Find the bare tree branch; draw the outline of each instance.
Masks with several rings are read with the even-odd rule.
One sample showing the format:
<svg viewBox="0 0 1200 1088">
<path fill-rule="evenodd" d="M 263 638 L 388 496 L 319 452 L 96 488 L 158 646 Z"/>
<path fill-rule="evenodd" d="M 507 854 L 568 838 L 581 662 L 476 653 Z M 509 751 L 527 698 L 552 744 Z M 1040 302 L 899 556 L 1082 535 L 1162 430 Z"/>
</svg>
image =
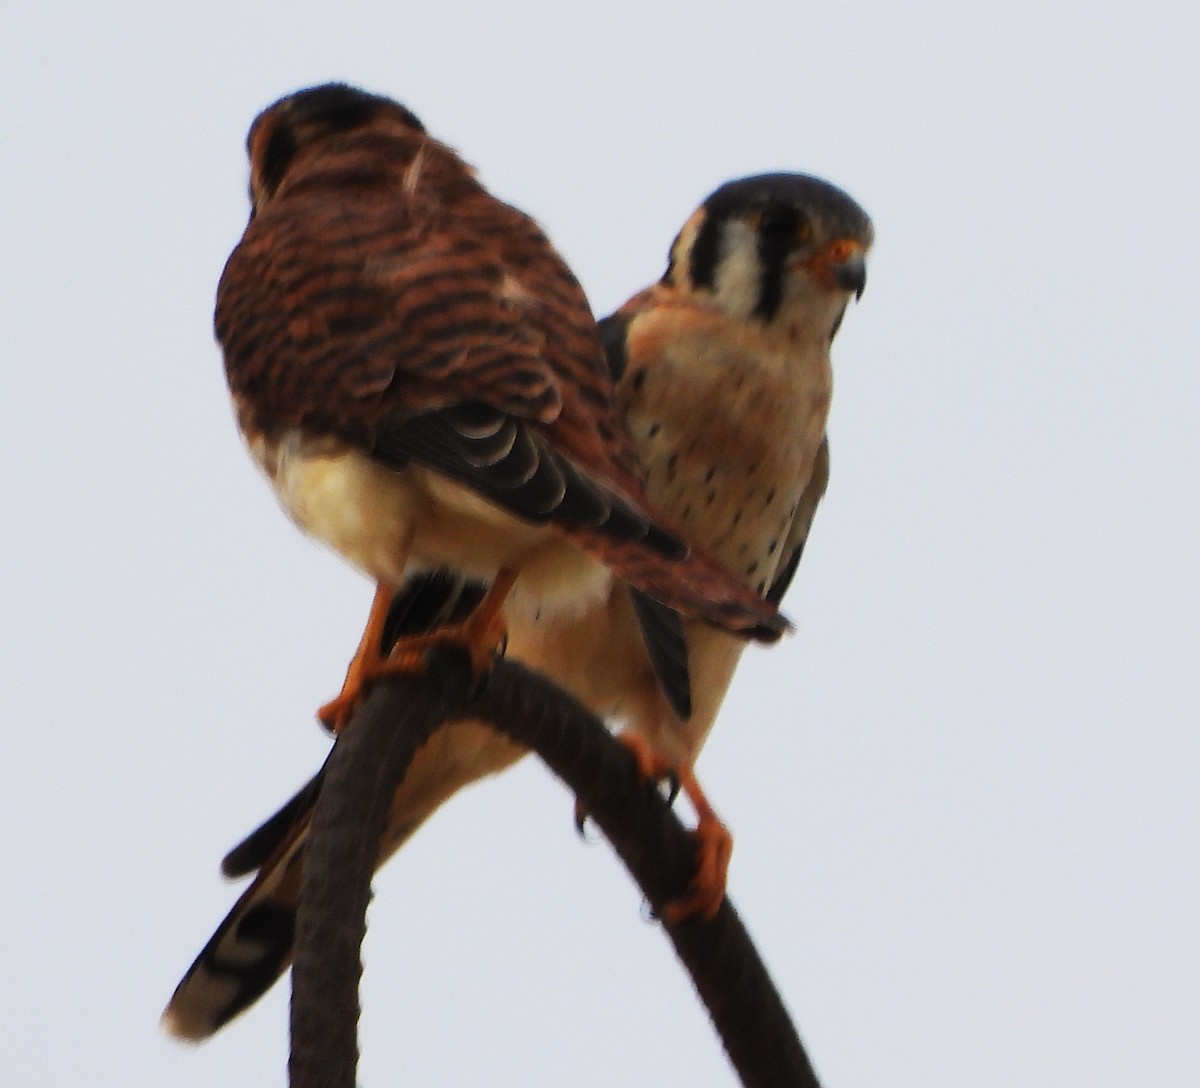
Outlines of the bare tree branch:
<svg viewBox="0 0 1200 1088">
<path fill-rule="evenodd" d="M 601 722 L 546 679 L 514 662 L 500 660 L 476 693 L 456 654 L 437 654 L 425 676 L 400 678 L 377 684 L 335 746 L 313 820 L 304 866 L 304 890 L 298 919 L 293 970 L 291 1088 L 354 1088 L 357 1051 L 359 956 L 376 847 L 390 800 L 414 752 L 443 721 L 478 716 L 536 752 L 582 801 L 589 814 L 613 844 L 656 913 L 686 892 L 694 869 L 695 843 L 654 787 L 641 779 L 632 755 L 612 738 Z M 819 1088 L 819 1084 L 784 1006 L 728 897 L 711 923 L 694 920 L 666 928 L 677 953 L 690 974 L 742 1082 L 748 1088 Z"/>
</svg>

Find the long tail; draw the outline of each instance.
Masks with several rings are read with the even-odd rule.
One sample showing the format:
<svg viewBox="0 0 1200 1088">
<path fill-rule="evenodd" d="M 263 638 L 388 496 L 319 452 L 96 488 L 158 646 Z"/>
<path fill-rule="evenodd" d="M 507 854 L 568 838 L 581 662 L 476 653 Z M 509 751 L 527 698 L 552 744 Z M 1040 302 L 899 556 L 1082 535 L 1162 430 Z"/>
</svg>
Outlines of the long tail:
<svg viewBox="0 0 1200 1088">
<path fill-rule="evenodd" d="M 316 794 L 314 790 L 312 800 L 289 830 L 280 850 L 265 864 L 180 981 L 161 1019 L 165 1029 L 179 1038 L 197 1042 L 207 1038 L 263 995 L 290 965 L 302 869 L 303 853 Z"/>
<path fill-rule="evenodd" d="M 258 873 L 181 979 L 162 1017 L 163 1026 L 177 1037 L 198 1042 L 208 1037 L 260 998 L 286 971 L 291 963 L 306 844 L 312 815 L 323 781 L 324 767 L 298 793 L 226 855 L 221 868 L 227 877 Z M 463 787 L 491 773 L 502 770 L 524 754 L 524 750 L 480 722 L 455 722 L 442 727 L 417 753 L 392 803 L 376 864 L 384 863 L 446 799 Z M 385 647 L 401 636 L 455 622 L 474 609 L 485 589 L 438 573 L 415 578 L 396 597 L 384 632 Z"/>
<path fill-rule="evenodd" d="M 229 876 L 252 867 L 264 851 L 271 850 L 253 880 L 184 975 L 163 1014 L 163 1026 L 177 1037 L 199 1042 L 252 1005 L 282 976 L 291 963 L 306 844 L 313 810 L 320 791 L 322 771 L 269 820 L 228 854 L 222 866 Z M 418 753 L 394 799 L 376 865 L 385 862 L 447 798 L 471 782 L 509 766 L 525 752 L 481 722 L 454 722 L 443 727 Z"/>
</svg>

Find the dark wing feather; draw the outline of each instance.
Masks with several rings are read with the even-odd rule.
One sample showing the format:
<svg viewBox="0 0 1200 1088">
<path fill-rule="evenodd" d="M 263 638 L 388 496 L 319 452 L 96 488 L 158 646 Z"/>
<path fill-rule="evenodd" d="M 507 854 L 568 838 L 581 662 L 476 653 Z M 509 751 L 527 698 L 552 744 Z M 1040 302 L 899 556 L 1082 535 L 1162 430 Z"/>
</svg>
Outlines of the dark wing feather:
<svg viewBox="0 0 1200 1088">
<path fill-rule="evenodd" d="M 767 601 L 778 606 L 790 585 L 797 569 L 819 504 L 825 493 L 828 484 L 830 467 L 828 440 L 826 436 L 819 447 L 810 480 L 800 498 L 784 547 L 781 564 L 765 596 Z"/>
<path fill-rule="evenodd" d="M 464 484 L 510 512 L 534 523 L 553 522 L 570 528 L 591 530 L 616 540 L 641 542 L 654 553 L 670 559 L 683 559 L 688 549 L 677 537 L 659 527 L 649 515 L 595 481 L 554 448 L 536 426 L 481 404 L 470 404 L 404 418 L 375 439 L 371 452 L 379 459 L 395 467 L 418 462 Z"/>
<path fill-rule="evenodd" d="M 589 307 L 576 281 L 532 220 L 458 177 L 438 179 L 456 166 L 432 151 L 420 177 L 437 192 L 454 196 L 444 205 L 393 189 L 371 199 L 344 190 L 353 149 L 342 149 L 323 167 L 331 180 L 292 178 L 286 193 L 255 217 L 229 260 L 218 291 L 216 322 L 231 386 L 255 429 L 270 435 L 291 427 L 337 437 L 394 464 L 415 461 L 444 472 L 518 515 L 537 522 L 557 522 L 644 544 L 665 557 L 681 559 L 688 549 L 644 509 L 631 443 L 613 400 L 612 387 Z M 379 153 L 374 143 L 359 153 Z"/>
<path fill-rule="evenodd" d="M 682 618 L 678 612 L 631 587 L 630 591 L 632 604 L 642 638 L 660 688 L 675 714 L 682 720 L 687 720 L 692 713 L 691 690 L 687 645 L 682 624 Z"/>
<path fill-rule="evenodd" d="M 259 870 L 299 823 L 306 820 L 314 807 L 323 782 L 324 770 L 323 766 L 304 786 L 277 811 L 227 853 L 221 863 L 222 874 L 231 880 Z"/>
<path fill-rule="evenodd" d="M 624 310 L 615 312 L 600 320 L 597 327 L 608 365 L 610 377 L 614 385 L 620 383 L 628 364 L 628 346 L 627 335 L 631 317 Z"/>
</svg>

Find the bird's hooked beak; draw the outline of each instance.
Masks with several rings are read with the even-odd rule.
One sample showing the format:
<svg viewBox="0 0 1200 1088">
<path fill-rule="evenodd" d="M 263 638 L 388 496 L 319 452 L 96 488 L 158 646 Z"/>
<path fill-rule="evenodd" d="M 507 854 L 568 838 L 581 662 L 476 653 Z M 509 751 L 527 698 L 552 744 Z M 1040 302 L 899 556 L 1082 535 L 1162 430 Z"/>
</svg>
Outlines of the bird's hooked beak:
<svg viewBox="0 0 1200 1088">
<path fill-rule="evenodd" d="M 831 289 L 835 287 L 853 293 L 858 300 L 864 291 L 867 277 L 865 251 L 861 242 L 851 238 L 842 238 L 832 242 L 805 264 L 818 279 Z"/>
<path fill-rule="evenodd" d="M 867 275 L 866 268 L 865 256 L 860 247 L 858 251 L 844 261 L 829 267 L 836 283 L 843 289 L 854 293 L 856 300 L 860 299 L 865 289 Z"/>
</svg>

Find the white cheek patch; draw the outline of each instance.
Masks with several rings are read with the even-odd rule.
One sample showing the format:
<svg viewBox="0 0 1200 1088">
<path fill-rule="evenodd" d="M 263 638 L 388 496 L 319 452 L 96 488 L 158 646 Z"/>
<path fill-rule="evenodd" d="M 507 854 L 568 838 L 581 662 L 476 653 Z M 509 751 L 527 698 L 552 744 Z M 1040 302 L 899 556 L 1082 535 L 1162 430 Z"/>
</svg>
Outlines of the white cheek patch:
<svg viewBox="0 0 1200 1088">
<path fill-rule="evenodd" d="M 715 289 L 722 306 L 728 312 L 739 317 L 749 317 L 758 305 L 762 282 L 758 245 L 758 234 L 746 223 L 739 220 L 733 220 L 723 225 Z"/>
</svg>

